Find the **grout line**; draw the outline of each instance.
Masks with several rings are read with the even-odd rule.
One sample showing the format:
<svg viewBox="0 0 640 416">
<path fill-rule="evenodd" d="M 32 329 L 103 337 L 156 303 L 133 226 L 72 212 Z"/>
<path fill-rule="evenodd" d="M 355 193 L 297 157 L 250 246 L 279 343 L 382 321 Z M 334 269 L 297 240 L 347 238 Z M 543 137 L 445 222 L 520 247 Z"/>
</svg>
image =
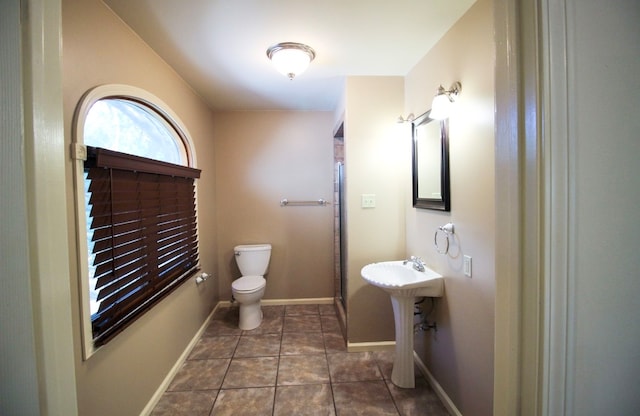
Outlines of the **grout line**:
<svg viewBox="0 0 640 416">
<path fill-rule="evenodd" d="M 335 414 L 339 414 L 336 402 L 335 389 L 340 383 L 333 380 L 329 361 L 330 355 L 345 354 L 350 355 L 348 349 L 345 351 L 335 351 L 329 352 L 327 346 L 327 340 L 324 336 L 327 332 L 322 324 L 322 315 L 318 306 L 317 313 L 309 314 L 306 316 L 315 315 L 320 318 L 319 329 L 321 335 L 326 368 L 328 375 L 328 383 L 308 383 L 292 384 L 291 386 L 304 386 L 314 384 L 328 384 L 332 403 Z M 262 333 L 256 335 L 278 334 L 280 336 L 272 338 L 278 339 L 279 345 L 279 349 L 276 356 L 277 360 L 275 380 L 273 388 L 273 392 L 272 415 L 275 414 L 276 406 L 277 394 L 280 388 L 289 386 L 278 386 L 280 378 L 281 364 L 284 336 L 284 319 L 286 315 L 286 305 L 279 316 L 282 320 L 282 325 L 279 331 Z M 227 367 L 225 370 L 215 397 L 211 405 L 210 412 L 213 412 L 214 407 L 218 401 L 223 390 L 223 386 L 225 380 L 229 374 L 231 365 L 239 350 L 240 341 L 249 337 L 254 334 L 249 334 L 243 330 L 240 334 L 231 354 Z M 385 384 L 387 391 L 398 414 L 400 414 L 400 404 L 391 392 L 390 380 L 385 379 L 385 375 L 383 369 L 383 357 L 377 357 L 373 351 L 371 351 L 375 364 L 381 375 L 381 379 Z M 238 387 L 226 388 L 225 390 L 238 390 L 254 388 L 270 388 L 270 386 L 263 386 L 259 387 Z M 379 380 L 355 380 L 353 381 L 345 381 L 345 383 L 365 383 Z M 189 391 L 193 392 L 198 391 L 203 391 L 203 389 L 198 389 L 192 385 Z M 255 357 L 245 357 L 247 358 L 274 357 L 271 355 L 260 355 Z M 198 339 L 199 342 L 204 336 L 204 329 Z M 312 332 L 303 332 L 306 334 L 314 334 L 318 332 L 314 331 Z M 303 356 L 308 354 L 293 354 Z M 290 315 L 293 316 L 305 316 L 303 315 Z M 218 336 L 229 336 L 227 335 L 215 335 Z M 213 358 L 203 358 L 204 360 Z M 265 337 L 268 339 L 272 337 Z"/>
<path fill-rule="evenodd" d="M 400 408 L 397 402 L 396 403 L 396 399 L 392 393 L 388 382 L 384 377 L 384 374 L 383 369 L 379 361 L 377 360 L 376 360 L 379 370 L 382 376 L 383 381 L 391 399 L 395 407 L 398 414 L 401 414 Z"/>
<path fill-rule="evenodd" d="M 272 415 L 275 415 L 276 399 L 278 388 L 278 381 L 280 369 L 280 361 L 281 357 L 279 354 L 277 357 L 278 361 L 276 369 L 276 378 L 274 384 L 273 400 L 272 409 Z M 280 343 L 282 342 L 281 340 Z"/>
<path fill-rule="evenodd" d="M 326 340 L 324 336 L 324 330 L 322 334 L 326 365 L 329 378 L 329 383 L 331 395 L 331 398 L 335 415 L 338 415 L 338 410 L 337 408 L 334 388 L 334 383 L 331 372 L 331 368 L 329 364 L 329 354 L 327 350 Z"/>
</svg>

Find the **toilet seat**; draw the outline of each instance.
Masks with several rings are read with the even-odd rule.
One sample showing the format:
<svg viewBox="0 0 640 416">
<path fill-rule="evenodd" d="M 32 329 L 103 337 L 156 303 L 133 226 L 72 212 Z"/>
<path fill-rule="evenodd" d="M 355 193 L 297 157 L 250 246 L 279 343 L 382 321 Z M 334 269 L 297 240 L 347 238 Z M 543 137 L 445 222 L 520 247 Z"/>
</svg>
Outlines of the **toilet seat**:
<svg viewBox="0 0 640 416">
<path fill-rule="evenodd" d="M 266 286 L 266 281 L 263 276 L 244 276 L 232 282 L 232 288 L 235 292 L 240 293 L 254 292 L 260 290 Z"/>
</svg>

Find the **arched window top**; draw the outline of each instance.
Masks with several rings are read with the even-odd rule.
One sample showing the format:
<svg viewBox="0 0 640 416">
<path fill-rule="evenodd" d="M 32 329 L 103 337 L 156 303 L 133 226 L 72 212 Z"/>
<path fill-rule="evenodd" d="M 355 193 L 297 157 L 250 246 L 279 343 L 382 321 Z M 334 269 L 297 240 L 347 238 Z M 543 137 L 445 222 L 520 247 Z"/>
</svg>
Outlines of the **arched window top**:
<svg viewBox="0 0 640 416">
<path fill-rule="evenodd" d="M 175 114 L 158 98 L 139 88 L 123 85 L 104 85 L 91 90 L 86 94 L 78 108 L 75 137 L 78 144 L 100 147 L 116 151 L 187 166 L 196 166 L 187 130 Z"/>
</svg>

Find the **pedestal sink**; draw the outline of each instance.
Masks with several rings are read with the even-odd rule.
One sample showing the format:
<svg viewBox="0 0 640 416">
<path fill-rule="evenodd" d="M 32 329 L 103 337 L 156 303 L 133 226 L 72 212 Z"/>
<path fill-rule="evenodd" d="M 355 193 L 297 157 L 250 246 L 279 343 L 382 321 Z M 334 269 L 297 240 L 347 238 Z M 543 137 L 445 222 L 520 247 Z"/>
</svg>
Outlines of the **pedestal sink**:
<svg viewBox="0 0 640 416">
<path fill-rule="evenodd" d="M 414 268 L 415 263 L 404 261 L 388 261 L 365 265 L 362 269 L 360 274 L 368 283 L 381 288 L 390 294 L 394 315 L 396 344 L 395 345 L 395 356 L 391 380 L 396 386 L 404 388 L 415 388 L 413 351 L 413 316 L 415 297 L 441 297 L 443 293 L 443 276 L 425 266 L 424 271 L 419 271 Z"/>
</svg>

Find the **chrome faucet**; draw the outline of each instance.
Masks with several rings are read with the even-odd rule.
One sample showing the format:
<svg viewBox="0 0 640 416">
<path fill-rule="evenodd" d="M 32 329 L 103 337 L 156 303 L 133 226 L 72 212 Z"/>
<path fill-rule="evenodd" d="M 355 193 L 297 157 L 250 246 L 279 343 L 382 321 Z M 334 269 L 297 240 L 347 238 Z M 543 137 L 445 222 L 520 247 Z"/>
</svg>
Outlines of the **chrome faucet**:
<svg viewBox="0 0 640 416">
<path fill-rule="evenodd" d="M 403 261 L 403 265 L 405 265 L 410 262 L 413 263 L 413 268 L 418 271 L 420 272 L 424 272 L 425 270 L 425 264 L 420 258 L 415 256 L 412 256 L 408 259 Z"/>
</svg>

